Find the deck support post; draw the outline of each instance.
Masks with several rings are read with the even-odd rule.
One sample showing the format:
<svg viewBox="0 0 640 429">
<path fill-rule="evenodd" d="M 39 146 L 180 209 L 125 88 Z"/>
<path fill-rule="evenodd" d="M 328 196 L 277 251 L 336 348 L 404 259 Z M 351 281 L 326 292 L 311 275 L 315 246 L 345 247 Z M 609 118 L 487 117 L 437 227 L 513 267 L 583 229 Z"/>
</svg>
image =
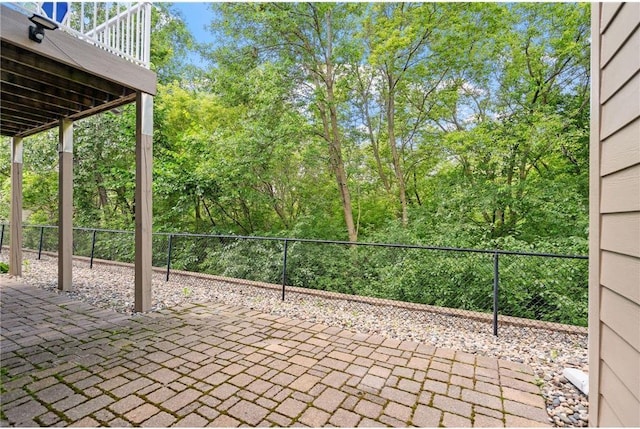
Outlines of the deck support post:
<svg viewBox="0 0 640 429">
<path fill-rule="evenodd" d="M 152 297 L 152 194 L 152 146 L 153 124 L 153 96 L 143 92 L 138 92 L 136 98 L 136 177 L 135 200 L 135 300 L 134 307 L 136 312 L 146 312 L 151 309 Z"/>
<path fill-rule="evenodd" d="M 58 289 L 62 291 L 69 291 L 73 289 L 72 276 L 73 246 L 73 121 L 66 119 L 61 119 L 59 126 L 59 173 L 58 200 L 59 204 L 58 221 Z"/>
<path fill-rule="evenodd" d="M 23 240 L 22 231 L 22 193 L 23 143 L 21 137 L 13 137 L 11 143 L 11 201 L 10 224 L 10 244 L 9 267 L 9 274 L 13 276 L 22 276 L 22 244 Z"/>
</svg>

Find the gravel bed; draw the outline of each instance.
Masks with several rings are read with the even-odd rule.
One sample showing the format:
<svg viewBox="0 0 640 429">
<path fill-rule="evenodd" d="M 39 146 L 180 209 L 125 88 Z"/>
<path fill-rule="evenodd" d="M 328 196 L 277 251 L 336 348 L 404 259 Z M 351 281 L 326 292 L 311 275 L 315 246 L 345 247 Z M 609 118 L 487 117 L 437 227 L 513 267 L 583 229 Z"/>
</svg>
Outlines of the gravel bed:
<svg viewBox="0 0 640 429">
<path fill-rule="evenodd" d="M 284 303 L 279 292 L 258 287 L 225 283 L 172 274 L 171 281 L 165 283 L 163 274 L 153 273 L 153 311 L 186 303 L 204 303 L 210 301 L 222 301 L 228 304 L 248 307 L 263 312 L 334 326 L 359 332 L 383 335 L 390 338 L 415 341 L 447 348 L 524 363 L 532 367 L 537 377 L 546 402 L 551 424 L 558 427 L 588 427 L 588 398 L 566 380 L 562 373 L 563 368 L 570 367 L 588 371 L 587 335 L 561 332 L 545 329 L 505 325 L 499 326 L 499 337 L 492 336 L 491 324 L 470 319 L 401 308 L 368 304 L 341 299 L 330 299 L 298 293 L 288 292 Z M 86 261 L 74 261 L 74 290 L 67 295 L 102 308 L 107 308 L 123 313 L 133 314 L 133 270 L 127 267 L 96 264 L 90 270 Z M 57 292 L 57 259 L 46 256 L 37 261 L 32 253 L 25 253 L 25 266 L 22 277 L 26 283 Z M 0 260 L 6 261 L 8 255 L 3 251 Z"/>
</svg>

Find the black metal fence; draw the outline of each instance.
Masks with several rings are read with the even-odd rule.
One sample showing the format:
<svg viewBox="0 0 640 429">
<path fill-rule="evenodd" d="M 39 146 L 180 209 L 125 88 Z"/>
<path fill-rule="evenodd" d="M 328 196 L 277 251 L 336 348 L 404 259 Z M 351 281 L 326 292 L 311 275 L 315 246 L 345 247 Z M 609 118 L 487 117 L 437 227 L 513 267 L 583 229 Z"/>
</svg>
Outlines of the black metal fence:
<svg viewBox="0 0 640 429">
<path fill-rule="evenodd" d="M 172 271 L 180 270 L 281 285 L 282 300 L 286 298 L 287 287 L 293 286 L 351 295 L 373 300 L 386 299 L 445 308 L 463 315 L 470 312 L 483 313 L 493 322 L 493 332 L 497 335 L 498 315 L 580 326 L 587 326 L 588 288 L 588 258 L 584 256 L 395 244 L 368 243 L 289 238 L 219 235 L 153 233 L 153 266 L 165 268 L 165 279 L 169 281 Z M 134 263 L 134 232 L 74 227 L 74 255 L 88 257 L 91 268 L 95 259 Z M 23 226 L 23 247 L 38 251 L 38 259 L 43 251 L 57 251 L 57 226 Z M 8 239 L 8 227 L 2 224 L 0 234 L 0 245 Z"/>
</svg>

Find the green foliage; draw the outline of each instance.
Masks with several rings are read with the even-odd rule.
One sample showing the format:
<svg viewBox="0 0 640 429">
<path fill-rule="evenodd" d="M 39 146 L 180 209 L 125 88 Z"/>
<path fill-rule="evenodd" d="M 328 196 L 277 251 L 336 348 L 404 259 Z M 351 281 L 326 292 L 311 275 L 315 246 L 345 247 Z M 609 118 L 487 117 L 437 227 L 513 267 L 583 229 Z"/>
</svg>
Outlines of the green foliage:
<svg viewBox="0 0 640 429">
<path fill-rule="evenodd" d="M 4 274 L 9 272 L 9 265 L 5 262 L 0 262 L 0 273 Z"/>
<path fill-rule="evenodd" d="M 161 78 L 154 108 L 154 220 L 155 230 L 252 234 L 274 234 L 336 239 L 345 239 L 344 201 L 337 191 L 335 158 L 323 129 L 335 122 L 320 117 L 333 106 L 355 227 L 360 238 L 387 241 L 406 240 L 445 245 L 492 246 L 496 240 L 514 238 L 509 247 L 521 248 L 554 246 L 586 239 L 588 220 L 588 4 L 402 4 L 226 4 L 214 5 L 219 49 L 202 49 L 213 65 L 198 76 L 185 72 L 179 64 L 194 44 L 181 18 L 167 4 L 154 7 L 152 61 Z M 134 107 L 127 107 L 75 123 L 74 224 L 132 230 L 134 210 Z M 57 222 L 57 138 L 55 130 L 25 139 L 24 200 L 30 224 Z M 10 183 L 9 143 L 6 139 L 0 164 L 0 218 L 7 221 Z M 315 35 L 313 16 L 333 25 L 332 75 L 326 73 L 321 42 L 329 36 L 324 28 Z M 318 85 L 319 74 L 332 79 L 334 103 L 328 102 L 327 85 Z M 406 234 L 397 235 L 399 223 Z"/>
<path fill-rule="evenodd" d="M 494 254 L 465 251 L 453 251 L 383 247 L 357 246 L 289 241 L 287 248 L 286 285 L 363 296 L 396 300 L 478 312 L 491 313 L 493 309 Z M 588 265 L 586 260 L 520 255 L 504 255 L 499 255 L 499 313 L 504 315 L 583 326 L 587 323 L 587 291 Z M 173 239 L 172 268 L 235 278 L 278 284 L 282 283 L 283 241 L 252 240 L 209 237 L 180 236 Z"/>
<path fill-rule="evenodd" d="M 580 326 L 587 326 L 588 280 L 588 265 L 586 260 L 570 260 L 550 258 L 513 256 L 502 255 L 500 261 L 501 303 L 500 301 L 501 314 L 537 320 L 559 321 Z"/>
<path fill-rule="evenodd" d="M 151 44 L 150 48 L 151 68 L 157 73 L 159 82 L 164 83 L 182 80 L 185 75 L 195 78 L 199 75 L 198 71 L 185 63 L 184 58 L 195 49 L 195 43 L 192 36 L 188 30 L 183 17 L 169 4 L 159 2 L 153 5 L 151 20 Z"/>
<path fill-rule="evenodd" d="M 444 246 L 586 254 L 588 228 L 589 4 L 576 3 L 463 4 L 459 3 L 226 3 L 213 5 L 216 46 L 196 46 L 181 17 L 168 5 L 154 6 L 151 58 L 160 81 L 154 103 L 154 229 L 158 231 L 280 236 L 424 244 Z M 290 244 L 290 282 L 297 285 L 486 311 L 491 262 L 482 257 L 408 251 L 387 252 L 372 249 Z M 130 230 L 134 228 L 135 109 L 130 106 L 76 122 L 74 134 L 74 225 Z M 582 322 L 583 270 L 504 257 L 504 310 L 510 312 Z M 176 237 L 174 267 L 279 283 L 281 248 L 249 241 L 212 242 Z M 25 139 L 24 204 L 29 223 L 57 223 L 57 136 L 55 130 Z M 5 138 L 0 149 L 0 221 L 9 220 L 10 142 Z M 96 257 L 133 260 L 133 237 L 122 235 L 96 246 Z M 183 58 L 196 47 L 211 62 L 205 71 L 185 68 Z M 168 237 L 154 238 L 154 265 L 163 266 Z M 91 251 L 91 234 L 79 234 L 76 251 L 86 255 Z M 537 301 L 554 315 L 539 315 L 532 309 Z M 560 281 L 549 275 L 555 270 L 562 275 Z M 27 240 L 38 242 L 35 229 Z M 56 238 L 45 236 L 46 247 Z"/>
<path fill-rule="evenodd" d="M 133 233 L 121 233 L 117 234 L 109 234 L 109 239 L 106 240 L 99 236 L 99 246 L 97 243 L 95 250 L 94 257 L 98 259 L 102 259 L 128 263 L 133 263 L 135 259 L 135 238 Z"/>
<path fill-rule="evenodd" d="M 7 389 L 4 384 L 10 382 L 15 378 L 10 375 L 9 369 L 5 366 L 0 366 L 0 394 L 3 394 L 7 392 Z M 4 414 L 4 410 L 2 410 L 2 414 L 0 416 L 5 421 L 6 417 Z"/>
</svg>

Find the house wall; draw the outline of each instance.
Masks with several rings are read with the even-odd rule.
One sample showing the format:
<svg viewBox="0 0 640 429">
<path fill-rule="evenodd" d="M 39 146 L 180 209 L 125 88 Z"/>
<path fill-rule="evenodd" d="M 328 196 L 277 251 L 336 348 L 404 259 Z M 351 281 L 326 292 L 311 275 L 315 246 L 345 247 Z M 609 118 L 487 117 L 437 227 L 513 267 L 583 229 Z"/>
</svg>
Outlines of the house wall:
<svg viewBox="0 0 640 429">
<path fill-rule="evenodd" d="M 590 317 L 589 321 L 590 385 L 590 418 L 592 426 L 640 426 L 640 3 L 592 3 L 592 68 L 590 221 Z"/>
</svg>

